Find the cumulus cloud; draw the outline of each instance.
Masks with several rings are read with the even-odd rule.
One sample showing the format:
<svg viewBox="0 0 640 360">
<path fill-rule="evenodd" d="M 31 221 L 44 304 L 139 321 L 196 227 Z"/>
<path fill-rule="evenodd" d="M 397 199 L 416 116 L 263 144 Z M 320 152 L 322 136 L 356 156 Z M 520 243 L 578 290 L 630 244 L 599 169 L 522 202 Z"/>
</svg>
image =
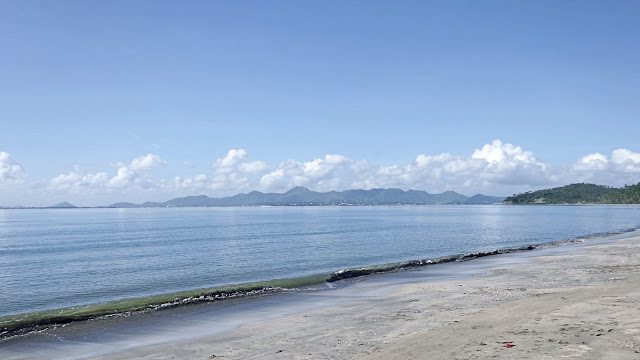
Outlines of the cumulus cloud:
<svg viewBox="0 0 640 360">
<path fill-rule="evenodd" d="M 117 172 L 116 176 L 115 176 L 109 180 L 109 185 L 116 187 L 123 187 L 133 183 L 137 175 L 133 170 L 127 167 L 120 167 Z"/>
<path fill-rule="evenodd" d="M 626 149 L 618 149 L 613 151 L 611 157 L 612 169 L 617 172 L 624 173 L 636 173 L 640 172 L 640 153 L 635 153 L 630 151 Z"/>
<path fill-rule="evenodd" d="M 530 151 L 525 151 L 519 146 L 515 146 L 511 144 L 504 144 L 499 140 L 495 140 L 490 144 L 485 144 L 481 149 L 477 149 L 472 153 L 472 158 L 477 159 L 481 159 L 491 164 L 502 163 L 506 161 L 517 161 L 525 163 L 539 163 L 539 162 Z"/>
<path fill-rule="evenodd" d="M 129 163 L 116 162 L 111 165 L 117 167 L 116 173 L 111 175 L 106 172 L 87 172 L 79 166 L 75 166 L 73 171 L 55 176 L 45 181 L 41 186 L 51 196 L 66 200 L 72 200 L 80 198 L 81 203 L 87 197 L 106 197 L 121 194 L 132 194 L 138 191 L 146 191 L 157 188 L 158 184 L 147 172 L 152 169 L 167 163 L 158 156 L 152 153 L 132 159 Z"/>
<path fill-rule="evenodd" d="M 207 189 L 210 183 L 210 178 L 205 174 L 200 174 L 193 176 L 176 176 L 170 179 L 165 179 L 161 180 L 162 187 L 168 190 L 173 193 L 180 193 L 185 190 L 190 191 L 202 191 Z"/>
<path fill-rule="evenodd" d="M 627 149 L 617 149 L 608 155 L 595 152 L 581 157 L 573 164 L 551 165 L 536 157 L 532 152 L 512 144 L 495 140 L 477 148 L 466 155 L 447 153 L 417 155 L 410 163 L 382 164 L 371 164 L 366 160 L 354 160 L 338 154 L 329 154 L 308 160 L 292 159 L 284 161 L 274 166 L 262 161 L 245 161 L 249 154 L 243 149 L 231 149 L 222 157 L 213 162 L 213 168 L 209 174 L 181 174 L 165 179 L 155 179 L 151 170 L 166 163 L 158 155 L 150 154 L 137 157 L 128 162 L 115 162 L 116 171 L 87 172 L 78 167 L 71 171 L 32 185 L 32 189 L 46 189 L 47 194 L 58 194 L 61 200 L 73 200 L 72 194 L 81 199 L 98 198 L 111 199 L 117 197 L 118 201 L 159 201 L 174 197 L 201 194 L 218 197 L 232 195 L 253 190 L 281 192 L 296 186 L 305 186 L 317 191 L 383 188 L 417 189 L 435 193 L 451 190 L 470 195 L 481 193 L 492 195 L 502 195 L 583 181 L 614 186 L 637 183 L 640 179 L 640 154 Z M 17 184 L 16 179 L 27 179 L 24 170 L 6 153 L 0 151 L 0 181 L 5 182 L 4 193 L 8 193 L 8 183 Z"/>
<path fill-rule="evenodd" d="M 485 180 L 498 184 L 515 185 L 538 185 L 551 184 L 557 180 L 549 171 L 549 165 L 537 159 L 531 152 L 523 150 L 521 147 L 510 144 L 504 144 L 499 140 L 495 140 L 490 144 L 486 144 L 480 150 L 476 149 L 472 155 L 472 159 L 481 160 L 485 162 L 481 172 L 478 175 Z"/>
<path fill-rule="evenodd" d="M 61 174 L 55 177 L 50 180 L 50 185 L 58 190 L 71 189 L 83 187 L 89 187 L 94 188 L 106 184 L 109 180 L 107 173 L 83 174 L 73 171 L 67 174 Z"/>
<path fill-rule="evenodd" d="M 0 182 L 9 181 L 21 180 L 27 176 L 22 166 L 15 162 L 10 155 L 10 154 L 2 151 L 0 154 Z"/>
<path fill-rule="evenodd" d="M 550 184 L 557 180 L 551 171 L 549 165 L 537 159 L 531 152 L 525 151 L 519 147 L 497 140 L 474 151 L 470 157 L 460 156 L 447 153 L 443 153 L 436 155 L 419 154 L 412 163 L 405 165 L 389 165 L 381 166 L 371 169 L 362 169 L 358 173 L 362 175 L 358 184 L 365 188 L 378 187 L 392 187 L 420 189 L 436 192 L 451 190 L 466 192 L 504 192 L 506 188 L 510 188 L 514 186 L 531 187 L 539 184 Z"/>
<path fill-rule="evenodd" d="M 587 181 L 614 186 L 638 183 L 640 170 L 640 154 L 626 149 L 614 150 L 609 157 L 600 153 L 589 154 L 582 157 L 569 168 L 561 165 L 553 166 L 535 157 L 533 153 L 515 145 L 496 140 L 473 151 L 470 157 L 459 156 L 448 153 L 433 155 L 419 154 L 412 164 L 380 166 L 376 168 L 362 171 L 359 184 L 369 187 L 393 187 L 422 189 L 434 192 L 453 190 L 471 193 L 480 192 L 499 194 L 506 194 L 551 186 L 559 186 L 571 183 Z"/>
<path fill-rule="evenodd" d="M 238 170 L 241 172 L 250 174 L 254 174 L 262 172 L 268 169 L 268 166 L 266 162 L 262 161 L 255 161 L 251 162 L 245 162 L 238 164 Z"/>
<path fill-rule="evenodd" d="M 243 149 L 230 149 L 227 154 L 224 158 L 218 158 L 216 161 L 215 166 L 222 168 L 228 168 L 234 165 L 238 161 L 243 159 L 247 157 L 247 152 Z"/>
<path fill-rule="evenodd" d="M 600 171 L 605 170 L 608 166 L 609 159 L 605 155 L 598 153 L 594 153 L 582 157 L 574 164 L 573 169 L 579 171 Z"/>
<path fill-rule="evenodd" d="M 550 166 L 536 158 L 532 153 L 514 145 L 496 140 L 474 151 L 470 157 L 459 156 L 448 153 L 433 155 L 419 154 L 412 163 L 403 166 L 399 164 L 371 166 L 365 161 L 355 161 L 340 155 L 331 154 L 305 162 L 291 160 L 281 163 L 278 168 L 262 176 L 260 184 L 263 189 L 274 190 L 284 190 L 294 186 L 307 186 L 320 190 L 337 190 L 349 188 L 361 188 L 365 189 L 395 187 L 407 189 L 422 189 L 430 191 L 464 190 L 475 191 L 489 190 L 494 191 L 505 186 L 531 186 L 554 183 L 557 179 L 550 170 Z"/>
<path fill-rule="evenodd" d="M 305 162 L 301 162 L 293 160 L 289 160 L 281 163 L 278 168 L 262 176 L 260 182 L 262 189 L 275 191 L 287 189 L 296 186 L 312 186 L 317 189 L 324 190 L 334 190 L 327 187 L 330 185 L 343 185 L 348 183 L 348 176 L 351 173 L 353 161 L 341 155 L 328 154 L 323 158 L 318 158 Z"/>
<path fill-rule="evenodd" d="M 229 195 L 249 190 L 251 191 L 249 178 L 246 177 L 237 173 L 233 172 L 233 173 L 217 175 L 212 178 L 210 183 L 209 188 L 215 192 L 222 194 Z"/>
<path fill-rule="evenodd" d="M 634 184 L 640 181 L 640 153 L 636 153 L 626 149 L 615 149 L 609 156 L 599 153 L 593 153 L 582 157 L 576 162 L 572 166 L 568 175 L 572 179 L 576 179 L 581 182 L 593 182 L 615 186 L 621 186 L 627 184 Z"/>
<path fill-rule="evenodd" d="M 604 171 L 622 174 L 631 174 L 640 172 L 640 153 L 636 153 L 626 149 L 617 149 L 612 152 L 610 157 L 599 153 L 594 153 L 581 157 L 573 166 L 573 170 L 577 171 L 590 172 Z"/>
<path fill-rule="evenodd" d="M 150 154 L 145 155 L 147 156 L 141 156 L 133 159 L 130 164 L 129 169 L 133 171 L 142 170 L 146 170 L 151 169 L 166 163 L 165 161 L 161 159 L 158 155 Z"/>
<path fill-rule="evenodd" d="M 134 185 L 146 189 L 155 187 L 154 186 L 152 179 L 145 175 L 144 172 L 167 163 L 157 155 L 153 154 L 147 154 L 147 155 L 134 158 L 128 165 L 121 163 L 117 163 L 118 167 L 117 174 L 108 181 L 109 186 L 117 188 L 122 188 Z"/>
</svg>

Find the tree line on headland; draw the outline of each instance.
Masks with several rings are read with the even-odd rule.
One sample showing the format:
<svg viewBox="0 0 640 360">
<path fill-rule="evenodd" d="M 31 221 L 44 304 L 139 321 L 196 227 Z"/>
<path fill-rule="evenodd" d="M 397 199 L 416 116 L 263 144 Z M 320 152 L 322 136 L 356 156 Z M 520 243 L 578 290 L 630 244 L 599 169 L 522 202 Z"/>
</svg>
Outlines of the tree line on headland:
<svg viewBox="0 0 640 360">
<path fill-rule="evenodd" d="M 535 191 L 531 191 L 510 196 L 505 199 L 503 204 L 521 205 L 526 204 L 640 204 L 640 183 L 633 185 L 620 188 L 615 188 L 602 185 L 589 184 L 585 183 L 577 183 L 560 187 Z"/>
</svg>

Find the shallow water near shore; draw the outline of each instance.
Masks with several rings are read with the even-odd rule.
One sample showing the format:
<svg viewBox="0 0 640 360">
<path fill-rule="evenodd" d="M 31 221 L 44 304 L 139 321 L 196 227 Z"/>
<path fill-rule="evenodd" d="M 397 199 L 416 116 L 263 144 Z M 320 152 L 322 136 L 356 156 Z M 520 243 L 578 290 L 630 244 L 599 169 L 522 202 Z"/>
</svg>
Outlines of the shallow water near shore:
<svg viewBox="0 0 640 360">
<path fill-rule="evenodd" d="M 91 320 L 55 327 L 0 341 L 0 352 L 4 359 L 85 359 L 146 346 L 185 341 L 211 336 L 238 328 L 244 325 L 352 302 L 383 296 L 404 285 L 420 282 L 434 282 L 461 279 L 481 275 L 496 267 L 528 263 L 537 256 L 544 256 L 566 254 L 585 244 L 574 243 L 564 246 L 552 247 L 531 251 L 490 256 L 464 262 L 445 263 L 429 267 L 346 280 L 319 288 L 310 288 L 284 293 L 262 295 L 258 297 L 237 299 L 214 303 L 205 303 L 140 314 L 136 316 Z M 588 244 L 596 244 L 626 235 L 592 239 Z"/>
<path fill-rule="evenodd" d="M 361 267 L 393 269 L 394 264 L 419 259 L 435 259 L 459 254 L 575 240 L 634 229 L 640 223 L 638 207 L 595 206 L 591 207 L 421 206 L 401 207 L 327 208 L 137 209 L 13 210 L 0 213 L 0 268 L 0 280 L 7 291 L 2 293 L 4 319 L 15 319 L 20 310 L 38 318 L 40 311 L 51 314 L 66 306 L 81 311 L 107 308 L 103 314 L 121 313 L 117 317 L 131 315 L 130 311 L 117 310 L 121 303 L 141 303 L 143 309 L 158 297 L 161 305 L 179 306 L 184 299 L 192 299 L 202 289 L 232 287 L 253 282 L 248 288 L 259 289 L 275 286 L 287 299 L 306 298 L 318 292 L 309 291 L 308 286 L 334 294 L 348 282 L 328 286 L 324 282 L 332 271 Z M 265 303 L 285 298 L 258 291 L 251 303 Z M 114 319 L 122 325 L 130 321 L 138 328 L 144 319 L 155 315 L 137 313 L 134 319 Z M 92 326 L 102 321 L 97 320 L 57 328 L 68 329 Z M 162 310 L 183 314 L 185 308 Z M 243 300 L 235 299 L 228 304 L 244 304 Z"/>
</svg>

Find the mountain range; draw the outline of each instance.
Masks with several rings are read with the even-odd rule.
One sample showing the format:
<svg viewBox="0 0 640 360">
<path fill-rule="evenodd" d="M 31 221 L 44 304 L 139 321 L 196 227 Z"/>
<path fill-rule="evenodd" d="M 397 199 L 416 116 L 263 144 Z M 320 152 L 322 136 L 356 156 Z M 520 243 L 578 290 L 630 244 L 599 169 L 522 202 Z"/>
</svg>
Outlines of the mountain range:
<svg viewBox="0 0 640 360">
<path fill-rule="evenodd" d="M 344 205 L 407 205 L 411 204 L 418 205 L 459 204 L 470 205 L 502 203 L 504 197 L 487 196 L 480 194 L 469 197 L 450 191 L 438 194 L 431 194 L 424 191 L 412 190 L 404 191 L 396 188 L 384 189 L 334 191 L 326 192 L 316 192 L 303 187 L 296 187 L 284 193 L 263 193 L 258 191 L 221 198 L 212 198 L 205 195 L 181 197 L 164 202 L 147 202 L 140 204 L 136 204 L 125 202 L 116 203 L 108 206 L 114 208 L 163 207 L 213 207 L 236 206 L 301 206 Z"/>
</svg>

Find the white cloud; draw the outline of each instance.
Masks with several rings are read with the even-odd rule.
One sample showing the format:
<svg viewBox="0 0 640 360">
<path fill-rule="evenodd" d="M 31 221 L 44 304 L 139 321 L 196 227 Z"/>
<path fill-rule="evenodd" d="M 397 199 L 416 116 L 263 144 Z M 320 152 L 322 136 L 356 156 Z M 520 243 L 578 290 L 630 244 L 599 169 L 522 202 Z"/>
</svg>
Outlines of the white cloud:
<svg viewBox="0 0 640 360">
<path fill-rule="evenodd" d="M 324 162 L 329 165 L 333 166 L 337 166 L 342 165 L 349 164 L 353 161 L 341 155 L 331 154 L 327 154 L 324 159 Z"/>
<path fill-rule="evenodd" d="M 230 149 L 227 154 L 224 158 L 218 158 L 216 161 L 215 166 L 222 168 L 228 168 L 234 165 L 238 161 L 243 159 L 247 157 L 247 152 L 243 149 Z"/>
<path fill-rule="evenodd" d="M 582 157 L 573 165 L 572 170 L 578 172 L 588 172 L 594 174 L 600 172 L 605 172 L 615 174 L 632 174 L 640 172 L 640 153 L 635 153 L 626 149 L 617 149 L 612 152 L 610 157 L 597 153 L 590 154 Z"/>
<path fill-rule="evenodd" d="M 483 165 L 482 161 L 464 158 L 465 157 L 456 156 L 446 153 L 435 155 L 436 156 L 419 155 L 415 160 L 415 167 L 414 171 L 425 171 L 439 177 L 443 176 L 445 174 L 456 174 L 465 176 L 476 173 L 482 169 Z"/>
<path fill-rule="evenodd" d="M 268 166 L 266 162 L 262 161 L 255 161 L 251 162 L 245 162 L 238 164 L 238 170 L 241 172 L 250 174 L 254 174 L 262 172 L 268 169 Z"/>
<path fill-rule="evenodd" d="M 237 163 L 248 156 L 247 152 L 243 149 L 229 149 L 225 158 L 218 158 L 213 164 L 217 176 L 212 179 L 213 183 L 211 185 L 213 189 L 218 190 L 223 189 L 226 185 L 224 184 L 237 183 L 236 179 L 241 179 L 236 174 L 236 170 L 245 173 L 256 173 L 263 170 L 258 169 L 263 166 L 266 168 L 266 164 L 260 161 L 249 163 Z"/>
<path fill-rule="evenodd" d="M 527 163 L 539 163 L 539 161 L 535 158 L 531 152 L 522 150 L 521 147 L 510 144 L 504 144 L 499 140 L 495 140 L 490 144 L 485 144 L 480 150 L 476 149 L 472 154 L 472 158 L 477 159 L 481 159 L 491 164 L 500 163 L 507 161 L 517 161 Z"/>
<path fill-rule="evenodd" d="M 100 197 L 124 195 L 150 191 L 156 189 L 158 186 L 152 177 L 144 172 L 166 163 L 157 155 L 150 154 L 132 159 L 128 164 L 123 162 L 116 162 L 111 165 L 119 165 L 115 174 L 110 176 L 107 172 L 88 173 L 78 166 L 74 166 L 74 170 L 68 173 L 58 175 L 45 182 L 42 186 L 50 196 L 65 200 L 86 201 L 85 197 Z"/>
<path fill-rule="evenodd" d="M 148 176 L 143 174 L 143 172 L 167 163 L 157 155 L 153 154 L 149 154 L 132 159 L 128 166 L 121 163 L 116 163 L 120 165 L 118 168 L 117 174 L 108 181 L 108 185 L 112 187 L 121 188 L 128 187 L 132 185 L 145 189 L 154 188 L 154 181 Z"/>
<path fill-rule="evenodd" d="M 207 189 L 210 182 L 210 178 L 204 174 L 200 174 L 193 176 L 175 176 L 174 178 L 167 180 L 162 180 L 161 183 L 163 188 L 171 190 L 173 192 L 181 192 L 185 190 L 192 191 L 201 191 Z"/>
<path fill-rule="evenodd" d="M 630 151 L 626 149 L 618 149 L 613 151 L 611 155 L 612 170 L 622 173 L 636 173 L 640 172 L 640 153 L 635 153 Z"/>
<path fill-rule="evenodd" d="M 57 190 L 72 189 L 82 187 L 89 187 L 104 186 L 109 181 L 107 173 L 85 174 L 81 174 L 77 172 L 69 172 L 71 173 L 58 175 L 50 180 L 50 185 Z"/>
<path fill-rule="evenodd" d="M 295 186 L 311 186 L 319 190 L 334 190 L 329 188 L 331 185 L 343 187 L 349 183 L 349 173 L 352 173 L 354 161 L 340 155 L 328 154 L 323 158 L 319 158 L 304 162 L 289 160 L 280 164 L 278 168 L 262 176 L 260 181 L 260 185 L 263 190 L 274 191 L 283 191 Z"/>
<path fill-rule="evenodd" d="M 279 184 L 285 177 L 285 171 L 282 167 L 282 166 L 278 169 L 273 171 L 261 177 L 260 184 L 263 185 L 263 188 L 269 189 Z"/>
<path fill-rule="evenodd" d="M 22 166 L 15 162 L 12 158 L 9 153 L 4 152 L 0 152 L 0 182 L 20 180 L 24 179 L 27 176 Z"/>
<path fill-rule="evenodd" d="M 20 189 L 30 189 L 34 199 L 55 197 L 61 201 L 84 201 L 84 205 L 103 205 L 118 201 L 163 201 L 174 197 L 201 194 L 217 197 L 232 195 L 253 190 L 283 192 L 295 186 L 305 186 L 317 191 L 383 188 L 417 189 L 435 193 L 451 190 L 470 195 L 481 193 L 492 195 L 502 195 L 583 181 L 614 186 L 637 183 L 640 179 L 640 154 L 626 149 L 617 149 L 610 154 L 592 153 L 581 157 L 573 164 L 553 166 L 537 158 L 532 152 L 511 144 L 496 140 L 464 155 L 445 153 L 433 155 L 420 153 L 410 163 L 382 164 L 371 164 L 365 160 L 354 160 L 338 154 L 330 154 L 310 160 L 286 160 L 274 167 L 263 161 L 242 161 L 249 156 L 243 149 L 230 149 L 225 157 L 217 159 L 210 174 L 180 174 L 164 179 L 156 179 L 149 170 L 167 163 L 157 155 L 149 154 L 135 158 L 128 162 L 115 162 L 117 170 L 88 172 L 77 166 L 70 172 L 36 183 L 27 182 L 24 170 L 6 153 L 0 151 L 0 181 L 5 181 L 0 190 L 0 204 L 12 195 L 8 183 L 25 185 Z M 190 171 L 182 167 L 182 171 Z"/>
<path fill-rule="evenodd" d="M 108 180 L 108 175 L 105 173 L 100 172 L 102 173 L 89 174 L 83 175 L 81 179 L 83 185 L 93 186 L 97 185 L 101 185 L 105 184 Z"/>
<path fill-rule="evenodd" d="M 250 182 L 248 178 L 236 173 L 229 173 L 231 174 L 219 175 L 214 177 L 210 185 L 210 189 L 217 191 L 222 194 L 229 195 L 245 191 L 250 190 Z"/>
<path fill-rule="evenodd" d="M 532 153 L 513 145 L 496 140 L 474 151 L 470 157 L 459 156 L 447 153 L 432 155 L 419 154 L 412 164 L 404 165 L 394 165 L 380 166 L 372 171 L 360 171 L 361 175 L 366 173 L 367 179 L 361 179 L 358 184 L 370 187 L 393 187 L 421 189 L 433 192 L 439 192 L 453 190 L 470 193 L 481 192 L 487 192 L 500 194 L 515 186 L 530 187 L 541 184 L 550 184 L 557 180 L 551 173 L 549 165 L 535 158 Z"/>
<path fill-rule="evenodd" d="M 598 153 L 594 153 L 582 157 L 573 165 L 573 169 L 579 171 L 598 171 L 605 170 L 608 166 L 609 160 L 605 155 Z"/>
<path fill-rule="evenodd" d="M 145 155 L 147 156 L 141 156 L 133 159 L 130 164 L 129 169 L 134 171 L 141 170 L 148 170 L 156 167 L 166 163 L 165 161 L 161 159 L 158 155 L 150 154 Z"/>
<path fill-rule="evenodd" d="M 123 187 L 133 183 L 136 176 L 135 172 L 127 167 L 119 167 L 117 173 L 118 174 L 109 180 L 109 185 L 116 187 Z"/>
<path fill-rule="evenodd" d="M 243 162 L 239 162 L 248 156 L 247 152 L 243 149 L 229 149 L 225 157 L 216 159 L 212 165 L 214 169 L 212 176 L 208 176 L 204 174 L 193 176 L 177 176 L 169 180 L 163 180 L 159 183 L 163 189 L 180 196 L 191 195 L 194 193 L 206 193 L 210 194 L 214 193 L 218 196 L 232 195 L 250 189 L 251 180 L 242 174 L 252 175 L 265 171 L 268 166 L 264 161 Z M 192 163 L 184 163 L 187 167 Z"/>
<path fill-rule="evenodd" d="M 619 186 L 638 183 L 640 179 L 639 175 L 640 171 L 640 153 L 636 153 L 626 149 L 618 149 L 613 151 L 609 157 L 600 153 L 594 153 L 581 157 L 577 162 L 573 164 L 567 176 L 575 182 L 591 182 L 613 186 Z"/>
<path fill-rule="evenodd" d="M 474 159 L 482 160 L 486 163 L 478 175 L 483 179 L 492 183 L 508 185 L 541 185 L 554 183 L 558 179 L 549 171 L 551 166 L 539 160 L 530 151 L 524 151 L 521 147 L 510 144 L 504 144 L 499 140 L 495 140 L 490 144 L 484 145 L 481 150 L 475 150 L 471 157 Z"/>
</svg>

